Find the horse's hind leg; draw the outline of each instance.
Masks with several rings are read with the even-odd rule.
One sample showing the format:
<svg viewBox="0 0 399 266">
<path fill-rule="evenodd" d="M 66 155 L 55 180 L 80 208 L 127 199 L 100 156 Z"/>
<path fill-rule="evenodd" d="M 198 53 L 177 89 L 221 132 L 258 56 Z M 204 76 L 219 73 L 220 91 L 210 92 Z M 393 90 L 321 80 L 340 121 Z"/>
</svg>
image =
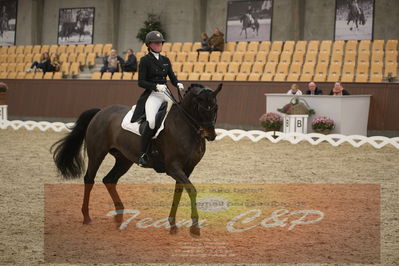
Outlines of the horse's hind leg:
<svg viewBox="0 0 399 266">
<path fill-rule="evenodd" d="M 114 203 L 115 208 L 116 212 L 115 220 L 118 226 L 122 223 L 123 219 L 123 211 L 124 207 L 122 202 L 116 189 L 116 185 L 120 177 L 128 171 L 131 166 L 132 166 L 133 162 L 126 158 L 123 154 L 116 150 L 111 150 L 110 152 L 115 158 L 115 164 L 109 173 L 103 178 L 103 182 L 105 185 Z"/>
<path fill-rule="evenodd" d="M 97 172 L 107 152 L 103 152 L 99 154 L 95 154 L 89 153 L 89 149 L 88 152 L 88 158 L 89 158 L 87 171 L 84 177 L 84 184 L 85 182 L 84 190 L 84 194 L 82 208 L 82 213 L 84 218 L 83 223 L 84 224 L 89 224 L 91 223 L 91 219 L 89 213 L 89 208 L 90 194 L 94 184 L 94 180 Z"/>
</svg>

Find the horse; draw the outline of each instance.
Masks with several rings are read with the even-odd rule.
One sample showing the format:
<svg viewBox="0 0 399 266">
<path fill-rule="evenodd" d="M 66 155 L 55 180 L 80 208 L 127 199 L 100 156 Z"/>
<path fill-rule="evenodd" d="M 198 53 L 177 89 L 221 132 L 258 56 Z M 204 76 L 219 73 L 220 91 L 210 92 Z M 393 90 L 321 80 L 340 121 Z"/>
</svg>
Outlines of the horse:
<svg viewBox="0 0 399 266">
<path fill-rule="evenodd" d="M 127 106 L 117 105 L 112 105 L 102 109 L 90 109 L 81 114 L 70 133 L 52 145 L 53 158 L 59 173 L 65 178 L 77 178 L 82 175 L 84 162 L 80 151 L 84 140 L 88 159 L 87 171 L 84 176 L 84 194 L 82 206 L 83 224 L 90 224 L 89 205 L 90 195 L 96 174 L 105 156 L 109 153 L 115 158 L 115 164 L 111 170 L 102 180 L 106 187 L 113 201 L 116 212 L 115 221 L 118 226 L 122 223 L 124 207 L 116 189 L 119 178 L 127 172 L 133 164 L 138 164 L 140 153 L 140 137 L 121 128 L 121 123 L 124 117 L 131 108 Z M 158 156 L 150 156 L 150 167 L 160 163 L 164 166 L 164 172 L 176 181 L 171 209 L 169 214 L 170 234 L 177 234 L 176 214 L 182 193 L 185 188 L 190 198 L 192 224 L 189 232 L 194 236 L 200 236 L 200 229 L 198 223 L 198 214 L 196 203 L 197 192 L 189 178 L 195 167 L 201 160 L 205 152 L 205 140 L 212 141 L 216 139 L 215 126 L 218 108 L 216 96 L 222 90 L 222 83 L 214 91 L 200 84 L 191 84 L 180 103 L 175 100 L 164 123 L 164 128 L 150 146 L 151 154 L 158 154 Z"/>
<path fill-rule="evenodd" d="M 81 36 L 86 34 L 84 30 L 86 25 L 88 25 L 90 17 L 83 17 L 79 19 L 78 19 L 74 22 L 64 22 L 62 25 L 60 33 L 60 37 L 66 39 L 64 40 L 68 40 L 73 34 L 75 34 L 79 35 L 79 43 L 81 40 Z"/>
<path fill-rule="evenodd" d="M 258 19 L 254 16 L 252 16 L 254 21 L 252 24 L 250 17 L 248 16 L 250 15 L 244 14 L 240 17 L 240 21 L 242 24 L 242 29 L 240 33 L 240 37 L 242 34 L 244 30 L 245 34 L 245 38 L 247 39 L 247 28 L 252 28 L 254 32 L 256 29 L 256 36 L 258 36 L 259 24 Z"/>
<path fill-rule="evenodd" d="M 347 19 L 347 26 L 352 20 L 356 27 L 357 30 L 359 28 L 358 25 L 365 25 L 366 21 L 363 10 L 359 7 L 353 2 L 352 4 L 349 4 L 349 11 Z M 352 26 L 351 29 L 352 31 Z"/>
</svg>

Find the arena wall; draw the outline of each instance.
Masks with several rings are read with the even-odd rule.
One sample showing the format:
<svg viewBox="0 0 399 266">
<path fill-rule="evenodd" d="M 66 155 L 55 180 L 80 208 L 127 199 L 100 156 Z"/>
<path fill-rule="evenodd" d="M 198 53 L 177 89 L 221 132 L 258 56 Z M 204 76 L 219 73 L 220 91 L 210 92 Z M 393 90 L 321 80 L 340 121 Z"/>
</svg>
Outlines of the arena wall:
<svg viewBox="0 0 399 266">
<path fill-rule="evenodd" d="M 101 108 L 113 104 L 134 105 L 142 91 L 138 86 L 137 81 L 117 81 L 67 80 L 8 80 L 9 91 L 7 95 L 8 112 L 10 117 L 49 117 L 66 118 L 77 117 L 82 111 L 92 108 Z M 234 127 L 249 128 L 259 126 L 258 118 L 266 109 L 265 93 L 285 93 L 291 84 L 284 82 L 224 82 L 223 90 L 219 95 L 219 106 L 218 121 L 219 125 Z M 346 83 L 344 87 L 353 94 L 372 94 L 369 116 L 368 130 L 389 131 L 399 131 L 399 106 L 397 102 L 399 95 L 399 83 Z M 326 95 L 334 83 L 318 83 Z M 214 81 L 204 82 L 201 83 L 215 89 L 220 82 Z M 305 89 L 305 84 L 298 83 L 301 89 Z M 186 87 L 190 84 L 185 82 Z"/>
<path fill-rule="evenodd" d="M 129 47 L 138 50 L 141 44 L 136 38 L 137 33 L 148 13 L 158 13 L 168 35 L 169 42 L 199 41 L 200 32 L 205 31 L 210 34 L 215 26 L 224 31 L 226 26 L 227 0 L 137 0 L 133 1 L 125 0 L 19 0 L 16 45 L 43 44 L 53 44 L 57 43 L 58 8 L 77 7 L 95 7 L 94 43 L 112 43 L 120 51 L 126 51 Z M 333 39 L 334 33 L 335 0 L 274 0 L 272 31 L 272 40 L 326 40 Z M 396 13 L 399 8 L 399 0 L 377 0 L 375 4 L 374 39 L 399 39 L 399 17 Z"/>
</svg>

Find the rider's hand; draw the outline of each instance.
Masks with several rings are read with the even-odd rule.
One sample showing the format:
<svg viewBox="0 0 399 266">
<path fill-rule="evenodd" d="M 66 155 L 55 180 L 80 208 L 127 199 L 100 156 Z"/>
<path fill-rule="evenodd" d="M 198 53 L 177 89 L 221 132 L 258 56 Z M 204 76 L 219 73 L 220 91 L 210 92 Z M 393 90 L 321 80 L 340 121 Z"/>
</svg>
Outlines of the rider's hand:
<svg viewBox="0 0 399 266">
<path fill-rule="evenodd" d="M 184 85 L 181 83 L 177 83 L 178 90 L 179 89 L 182 93 L 184 90 Z"/>
<path fill-rule="evenodd" d="M 159 92 L 166 92 L 167 90 L 167 86 L 164 84 L 157 84 L 156 86 L 156 90 Z"/>
</svg>

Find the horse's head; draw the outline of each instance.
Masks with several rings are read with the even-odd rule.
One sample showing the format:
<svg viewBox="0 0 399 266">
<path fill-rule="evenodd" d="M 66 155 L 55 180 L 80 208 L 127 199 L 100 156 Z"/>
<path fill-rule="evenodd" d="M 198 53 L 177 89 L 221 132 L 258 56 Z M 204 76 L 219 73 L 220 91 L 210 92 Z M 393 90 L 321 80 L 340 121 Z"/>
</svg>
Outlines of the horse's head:
<svg viewBox="0 0 399 266">
<path fill-rule="evenodd" d="M 215 126 L 217 115 L 218 108 L 216 96 L 221 91 L 222 87 L 222 82 L 215 91 L 211 89 L 200 84 L 192 84 L 188 87 L 187 92 L 182 102 L 183 107 L 188 111 L 200 128 L 202 136 L 206 138 L 207 140 L 212 141 L 216 138 Z"/>
</svg>

